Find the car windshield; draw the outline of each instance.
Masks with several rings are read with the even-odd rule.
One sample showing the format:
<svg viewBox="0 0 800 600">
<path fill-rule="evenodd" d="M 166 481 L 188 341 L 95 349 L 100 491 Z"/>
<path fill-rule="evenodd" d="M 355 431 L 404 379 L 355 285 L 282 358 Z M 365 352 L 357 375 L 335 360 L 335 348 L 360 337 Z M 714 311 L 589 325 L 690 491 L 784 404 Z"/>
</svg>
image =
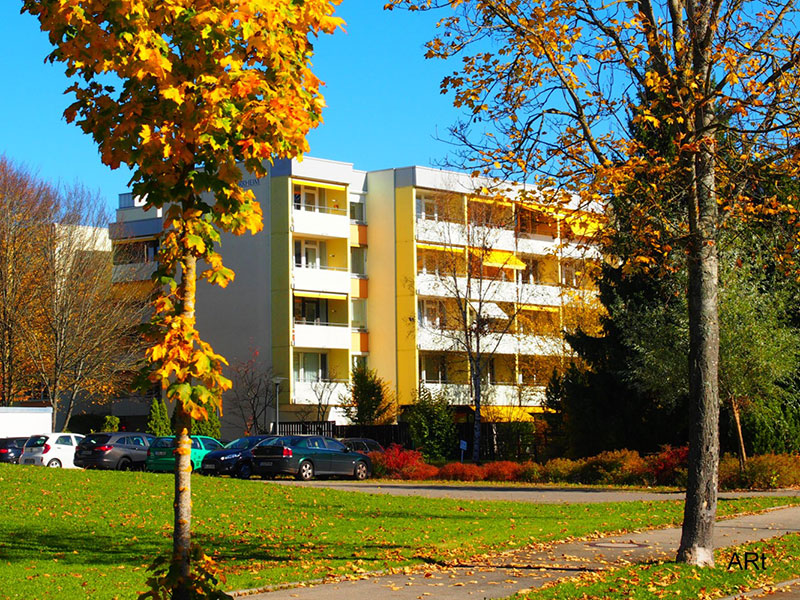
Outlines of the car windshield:
<svg viewBox="0 0 800 600">
<path fill-rule="evenodd" d="M 86 447 L 102 445 L 107 443 L 111 439 L 111 435 L 107 434 L 91 434 L 85 438 L 81 441 L 80 445 Z"/>
<path fill-rule="evenodd" d="M 30 448 L 34 448 L 43 447 L 48 440 L 48 436 L 33 436 L 28 439 L 24 447 Z"/>
<path fill-rule="evenodd" d="M 251 438 L 244 437 L 246 438 L 241 438 L 234 440 L 230 442 L 223 447 L 226 449 L 245 449 L 251 446 L 249 441 Z"/>
</svg>

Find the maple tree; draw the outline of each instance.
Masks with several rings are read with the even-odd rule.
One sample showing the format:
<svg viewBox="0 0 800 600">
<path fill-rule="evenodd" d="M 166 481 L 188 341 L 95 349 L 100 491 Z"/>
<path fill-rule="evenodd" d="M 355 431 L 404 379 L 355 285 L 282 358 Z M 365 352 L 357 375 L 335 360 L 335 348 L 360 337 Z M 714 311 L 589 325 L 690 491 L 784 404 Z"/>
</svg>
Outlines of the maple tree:
<svg viewBox="0 0 800 600">
<path fill-rule="evenodd" d="M 164 225 L 155 277 L 164 290 L 155 302 L 148 357 L 151 380 L 161 382 L 169 399 L 176 402 L 178 435 L 175 483 L 175 522 L 173 554 L 175 598 L 188 598 L 190 583 L 190 419 L 206 418 L 209 411 L 219 409 L 221 393 L 231 385 L 222 372 L 225 361 L 195 331 L 195 302 L 197 277 L 223 287 L 235 276 L 215 249 L 221 230 L 238 234 L 262 229 L 261 210 L 252 193 L 238 185 L 242 174 L 238 162 L 255 175 L 266 174 L 265 162 L 277 157 L 295 157 L 307 150 L 306 133 L 320 122 L 323 100 L 309 62 L 314 48 L 308 36 L 332 32 L 343 22 L 332 14 L 337 0 L 136 0 L 114 3 L 97 0 L 23 0 L 23 10 L 35 15 L 55 48 L 48 60 L 64 63 L 76 101 L 65 110 L 67 121 L 74 121 L 97 141 L 102 161 L 113 169 L 124 163 L 132 169 L 133 194 L 146 199 L 146 208 L 164 208 Z M 208 266 L 198 275 L 198 261 Z"/>
<path fill-rule="evenodd" d="M 752 221 L 782 212 L 797 232 L 795 197 L 754 194 L 753 179 L 770 172 L 792 177 L 798 171 L 798 80 L 800 57 L 796 44 L 797 8 L 792 0 L 649 0 L 608 2 L 553 0 L 393 0 L 388 4 L 417 10 L 446 9 L 437 35 L 428 45 L 428 58 L 461 58 L 460 68 L 442 81 L 442 92 L 453 92 L 454 102 L 468 117 L 451 129 L 457 141 L 464 144 L 459 163 L 480 173 L 537 182 L 559 189 L 580 190 L 585 200 L 597 202 L 624 195 L 632 199 L 624 208 L 633 226 L 638 250 L 628 268 L 656 267 L 674 250 L 688 265 L 689 385 L 692 408 L 689 476 L 679 560 L 700 565 L 713 564 L 712 538 L 717 496 L 719 391 L 718 386 L 719 344 L 717 235 L 728 219 Z M 628 131 L 629 120 L 661 139 L 654 148 Z M 796 244 L 790 244 L 782 254 L 784 268 L 796 268 Z"/>
</svg>

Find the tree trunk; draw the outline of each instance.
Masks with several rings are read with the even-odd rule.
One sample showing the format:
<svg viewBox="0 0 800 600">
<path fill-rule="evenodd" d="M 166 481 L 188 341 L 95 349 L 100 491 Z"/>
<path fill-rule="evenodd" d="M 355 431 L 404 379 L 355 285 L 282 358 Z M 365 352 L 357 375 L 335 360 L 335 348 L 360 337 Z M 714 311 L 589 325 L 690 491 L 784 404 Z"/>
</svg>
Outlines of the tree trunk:
<svg viewBox="0 0 800 600">
<path fill-rule="evenodd" d="M 174 486 L 174 522 L 172 563 L 178 567 L 180 576 L 172 595 L 173 600 L 188 600 L 190 592 L 189 580 L 191 571 L 190 557 L 191 541 L 191 475 L 192 467 L 190 458 L 191 448 L 191 418 L 182 401 L 178 400 L 175 407 L 176 451 Z M 195 317 L 196 269 L 196 258 L 190 255 L 184 258 L 181 285 L 181 296 L 183 300 L 183 317 L 193 324 Z"/>
<path fill-rule="evenodd" d="M 678 561 L 700 566 L 713 566 L 713 532 L 716 514 L 719 447 L 718 419 L 719 413 L 718 370 L 719 339 L 718 304 L 718 260 L 715 236 L 717 214 L 714 145 L 713 137 L 700 140 L 701 147 L 694 160 L 694 177 L 689 205 L 690 242 L 688 263 L 689 283 L 688 295 L 690 340 L 689 361 L 690 427 L 687 488 L 682 535 L 677 557 Z M 704 131 L 711 116 L 700 109 L 695 131 Z"/>
<path fill-rule="evenodd" d="M 739 407 L 735 397 L 731 397 L 731 402 L 732 410 L 737 431 L 738 445 L 738 454 L 740 470 L 743 473 L 745 469 L 747 460 L 746 450 L 743 438 L 742 426 L 741 425 Z"/>
<path fill-rule="evenodd" d="M 481 428 L 481 377 L 480 368 L 474 366 L 472 372 L 472 381 L 474 400 L 474 410 L 475 408 L 474 418 L 473 456 L 472 456 L 474 464 L 480 464 Z"/>
</svg>

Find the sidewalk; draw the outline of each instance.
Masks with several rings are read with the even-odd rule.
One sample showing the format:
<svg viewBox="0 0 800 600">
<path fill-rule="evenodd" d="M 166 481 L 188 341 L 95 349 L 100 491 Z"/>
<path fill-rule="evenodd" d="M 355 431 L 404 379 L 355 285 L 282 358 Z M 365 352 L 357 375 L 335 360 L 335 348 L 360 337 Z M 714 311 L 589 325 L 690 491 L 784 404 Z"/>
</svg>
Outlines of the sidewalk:
<svg viewBox="0 0 800 600">
<path fill-rule="evenodd" d="M 470 564 L 449 568 L 415 568 L 408 573 L 380 575 L 353 581 L 322 583 L 309 587 L 297 587 L 247 595 L 248 600 L 346 600 L 390 598 L 394 600 L 447 600 L 504 598 L 521 591 L 542 586 L 547 582 L 585 572 L 662 558 L 673 560 L 680 538 L 680 528 L 670 528 L 596 539 L 591 541 L 556 543 L 544 551 L 528 548 L 487 557 Z M 788 507 L 753 515 L 718 521 L 715 531 L 715 547 L 736 545 L 800 531 L 800 507 Z M 794 595 L 766 596 L 787 600 Z"/>
</svg>

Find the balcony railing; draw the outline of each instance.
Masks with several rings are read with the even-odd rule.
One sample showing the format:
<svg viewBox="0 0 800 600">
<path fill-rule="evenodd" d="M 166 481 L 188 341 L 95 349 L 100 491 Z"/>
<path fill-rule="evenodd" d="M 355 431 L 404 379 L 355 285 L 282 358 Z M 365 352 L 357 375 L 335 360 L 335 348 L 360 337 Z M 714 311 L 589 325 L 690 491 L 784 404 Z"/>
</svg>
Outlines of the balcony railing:
<svg viewBox="0 0 800 600">
<path fill-rule="evenodd" d="M 332 267 L 326 267 L 312 268 L 295 266 L 293 269 L 293 288 L 300 290 L 345 294 L 349 293 L 351 285 L 350 281 L 351 277 L 346 268 Z"/>
<path fill-rule="evenodd" d="M 318 207 L 314 210 L 307 210 L 302 207 L 295 206 L 292 214 L 293 232 L 325 238 L 349 238 L 350 228 L 350 221 L 348 213 L 343 209 L 324 207 Z"/>
<path fill-rule="evenodd" d="M 294 323 L 293 334 L 293 346 L 299 348 L 350 349 L 351 335 L 349 324 L 345 323 L 331 323 L 319 321 L 307 321 L 301 318 L 297 318 Z"/>
<path fill-rule="evenodd" d="M 149 280 L 159 264 L 156 262 L 144 262 L 140 263 L 134 263 L 118 265 L 113 265 L 112 270 L 112 283 L 119 283 Z"/>
</svg>

